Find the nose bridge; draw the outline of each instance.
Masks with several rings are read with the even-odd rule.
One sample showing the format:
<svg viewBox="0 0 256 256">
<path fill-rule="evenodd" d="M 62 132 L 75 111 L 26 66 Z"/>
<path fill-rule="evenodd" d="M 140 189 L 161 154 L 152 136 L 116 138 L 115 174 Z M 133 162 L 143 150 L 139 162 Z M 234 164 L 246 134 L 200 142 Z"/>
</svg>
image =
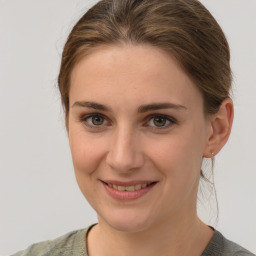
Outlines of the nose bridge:
<svg viewBox="0 0 256 256">
<path fill-rule="evenodd" d="M 123 124 L 116 128 L 111 141 L 110 149 L 108 153 L 107 160 L 108 164 L 114 169 L 120 172 L 125 172 L 133 170 L 142 166 L 144 161 L 143 153 L 140 146 L 138 142 L 138 133 L 132 128 L 127 125 Z"/>
</svg>

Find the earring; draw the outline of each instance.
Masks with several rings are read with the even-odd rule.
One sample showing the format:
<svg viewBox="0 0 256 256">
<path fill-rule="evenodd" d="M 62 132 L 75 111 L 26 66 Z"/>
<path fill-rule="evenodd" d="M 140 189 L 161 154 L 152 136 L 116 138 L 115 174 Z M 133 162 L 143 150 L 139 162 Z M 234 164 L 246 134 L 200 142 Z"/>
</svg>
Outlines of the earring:
<svg viewBox="0 0 256 256">
<path fill-rule="evenodd" d="M 214 157 L 214 152 L 211 152 L 212 157 Z"/>
</svg>

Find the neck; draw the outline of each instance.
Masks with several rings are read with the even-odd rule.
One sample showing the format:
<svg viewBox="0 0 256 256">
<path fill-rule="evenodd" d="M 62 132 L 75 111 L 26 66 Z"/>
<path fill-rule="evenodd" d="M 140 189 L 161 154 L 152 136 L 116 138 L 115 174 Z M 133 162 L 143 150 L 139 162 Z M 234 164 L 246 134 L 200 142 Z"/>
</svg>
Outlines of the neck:
<svg viewBox="0 0 256 256">
<path fill-rule="evenodd" d="M 109 256 L 121 255 L 126 256 L 131 255 L 135 256 L 140 255 L 147 255 L 176 256 L 183 255 L 196 256 L 201 254 L 209 242 L 213 232 L 210 228 L 200 221 L 197 216 L 194 216 L 189 218 L 182 218 L 185 216 L 180 216 L 170 222 L 163 221 L 148 229 L 138 232 L 124 232 L 116 230 L 112 228 L 99 219 L 99 224 L 94 227 L 90 232 L 88 238 L 88 250 L 90 256 L 98 255 Z"/>
</svg>

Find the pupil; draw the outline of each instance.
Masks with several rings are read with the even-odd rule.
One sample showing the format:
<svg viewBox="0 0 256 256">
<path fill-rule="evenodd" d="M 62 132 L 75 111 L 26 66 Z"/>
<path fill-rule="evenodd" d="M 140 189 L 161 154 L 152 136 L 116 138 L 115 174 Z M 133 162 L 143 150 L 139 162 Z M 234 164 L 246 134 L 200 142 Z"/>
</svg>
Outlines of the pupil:
<svg viewBox="0 0 256 256">
<path fill-rule="evenodd" d="M 92 119 L 92 123 L 95 125 L 101 125 L 103 122 L 103 118 L 99 116 L 94 116 Z"/>
<path fill-rule="evenodd" d="M 156 118 L 154 120 L 154 124 L 159 127 L 160 126 L 164 126 L 166 123 L 166 119 L 161 117 Z"/>
</svg>

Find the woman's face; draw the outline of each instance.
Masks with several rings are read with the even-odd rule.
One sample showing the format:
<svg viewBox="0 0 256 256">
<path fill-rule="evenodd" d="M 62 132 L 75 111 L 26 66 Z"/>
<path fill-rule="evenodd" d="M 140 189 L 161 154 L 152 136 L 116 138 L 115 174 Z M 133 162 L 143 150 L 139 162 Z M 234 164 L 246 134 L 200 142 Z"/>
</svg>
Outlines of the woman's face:
<svg viewBox="0 0 256 256">
<path fill-rule="evenodd" d="M 183 71 L 175 59 L 160 49 L 147 45 L 133 46 L 106 46 L 98 49 L 84 58 L 74 67 L 71 77 L 69 124 L 68 128 L 70 145 L 76 177 L 81 191 L 98 214 L 99 222 L 122 231 L 136 231 L 145 230 L 161 223 L 174 222 L 188 220 L 196 216 L 196 197 L 202 159 L 204 153 L 207 149 L 207 141 L 210 131 L 210 125 L 204 115 L 202 96 L 191 80 Z"/>
</svg>

